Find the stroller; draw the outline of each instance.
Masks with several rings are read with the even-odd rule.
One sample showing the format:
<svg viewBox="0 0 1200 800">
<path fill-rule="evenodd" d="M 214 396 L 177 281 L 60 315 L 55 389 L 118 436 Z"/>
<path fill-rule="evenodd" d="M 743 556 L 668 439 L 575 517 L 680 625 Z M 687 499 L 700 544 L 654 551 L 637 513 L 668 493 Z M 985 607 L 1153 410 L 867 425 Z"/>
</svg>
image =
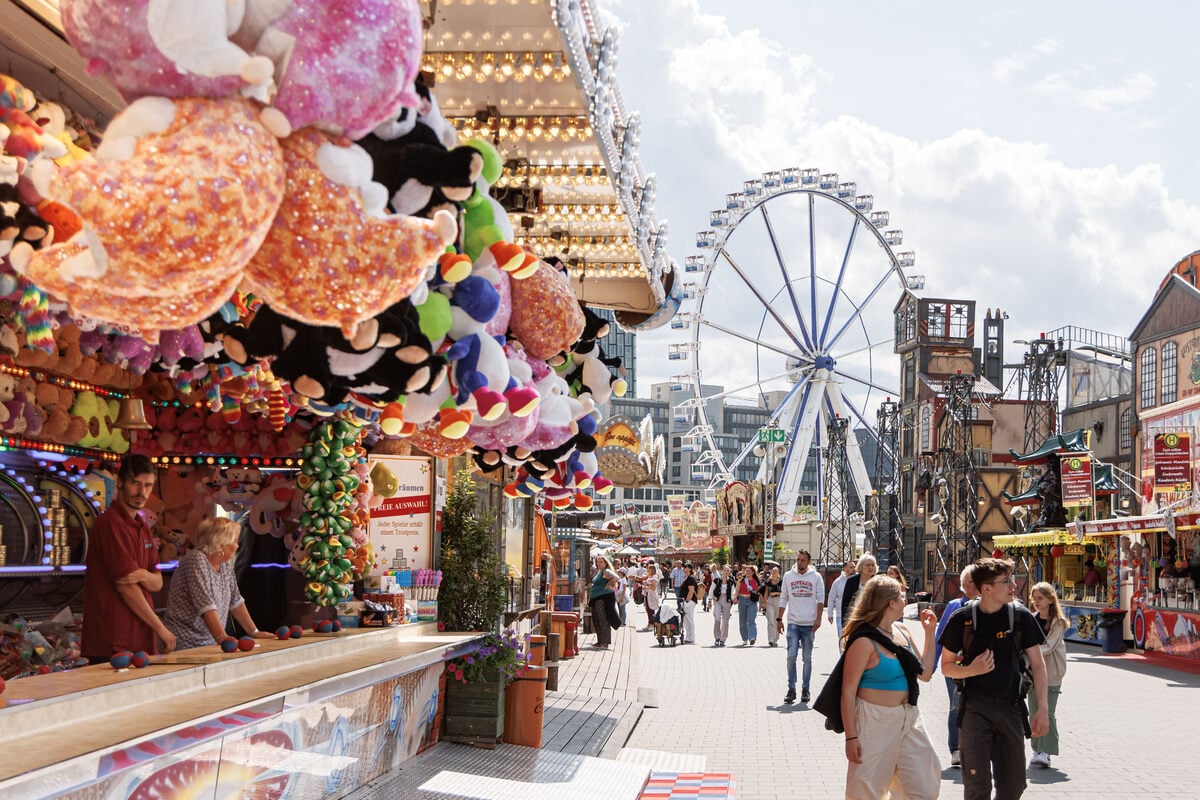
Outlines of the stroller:
<svg viewBox="0 0 1200 800">
<path fill-rule="evenodd" d="M 657 610 L 654 617 L 655 631 L 659 646 L 665 646 L 668 641 L 672 647 L 676 646 L 677 641 L 680 637 L 680 617 L 677 609 L 671 604 L 664 602 Z"/>
</svg>

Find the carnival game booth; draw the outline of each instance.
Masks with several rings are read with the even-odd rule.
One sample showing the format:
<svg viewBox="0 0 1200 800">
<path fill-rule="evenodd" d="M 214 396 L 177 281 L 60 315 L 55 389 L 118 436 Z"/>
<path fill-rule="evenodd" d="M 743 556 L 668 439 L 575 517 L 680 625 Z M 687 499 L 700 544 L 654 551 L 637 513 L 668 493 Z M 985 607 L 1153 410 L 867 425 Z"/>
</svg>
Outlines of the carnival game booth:
<svg viewBox="0 0 1200 800">
<path fill-rule="evenodd" d="M 1200 575 L 1200 512 L 1188 510 L 1133 517 L 1120 517 L 1081 524 L 1086 537 L 1099 539 L 1107 543 L 1109 581 L 1120 580 L 1120 608 L 1127 611 L 1125 637 L 1149 657 L 1162 659 L 1165 663 L 1195 671 L 1200 665 L 1200 600 L 1196 588 Z"/>
<path fill-rule="evenodd" d="M 616 37 L 597 29 L 590 3 L 532 3 L 473 21 L 468 3 L 336 0 L 311 8 L 289 2 L 243 17 L 242 4 L 197 1 L 183 18 L 132 3 L 0 0 L 0 37 L 11 54 L 0 87 L 0 565 L 0 597 L 9 612 L 0 697 L 0 797 L 167 796 L 240 790 L 262 795 L 342 796 L 437 739 L 443 666 L 478 638 L 435 630 L 434 479 L 456 455 L 501 479 L 509 497 L 545 495 L 558 507 L 582 506 L 611 485 L 595 463 L 596 406 L 623 385 L 598 343 L 606 324 L 578 300 L 614 309 L 629 329 L 657 328 L 679 307 L 665 233 L 653 214 L 653 187 L 636 156 L 636 124 L 626 116 L 612 78 Z M 81 667 L 76 626 L 91 522 L 111 498 L 115 465 L 127 451 L 151 456 L 160 469 L 153 521 L 165 574 L 210 512 L 244 517 L 252 563 L 243 594 L 261 593 L 288 636 L 229 654 L 218 647 Z M 615 257 L 542 261 L 550 225 L 583 216 L 628 241 Z M 475 52 L 479 29 L 539 31 L 534 52 Z M 582 116 L 508 117 L 516 93 Z M 380 627 L 292 634 L 303 615 Z M 373 610 L 355 585 L 389 578 L 378 590 Z M 439 112 L 436 91 L 454 113 Z"/>
</svg>

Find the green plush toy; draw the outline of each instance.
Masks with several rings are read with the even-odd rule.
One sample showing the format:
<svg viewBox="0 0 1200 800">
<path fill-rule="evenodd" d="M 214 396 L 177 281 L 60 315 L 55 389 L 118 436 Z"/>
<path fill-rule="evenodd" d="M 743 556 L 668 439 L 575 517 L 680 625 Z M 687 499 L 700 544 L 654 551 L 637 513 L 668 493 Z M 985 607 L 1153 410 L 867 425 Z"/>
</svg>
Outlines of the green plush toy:
<svg viewBox="0 0 1200 800">
<path fill-rule="evenodd" d="M 463 241 L 464 250 L 472 261 L 476 261 L 487 247 L 500 241 L 513 241 L 514 233 L 506 211 L 487 191 L 501 178 L 503 170 L 503 158 L 492 144 L 480 139 L 472 139 L 466 144 L 479 151 L 484 156 L 484 165 L 474 193 L 464 204 Z"/>
</svg>

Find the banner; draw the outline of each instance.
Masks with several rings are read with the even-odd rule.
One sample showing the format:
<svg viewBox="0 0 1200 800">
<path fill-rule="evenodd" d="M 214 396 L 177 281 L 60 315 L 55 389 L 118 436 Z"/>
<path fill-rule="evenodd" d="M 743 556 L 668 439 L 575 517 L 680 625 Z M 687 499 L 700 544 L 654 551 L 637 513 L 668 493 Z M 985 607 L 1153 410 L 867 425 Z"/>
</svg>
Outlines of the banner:
<svg viewBox="0 0 1200 800">
<path fill-rule="evenodd" d="M 1062 499 L 1062 504 L 1064 508 L 1092 507 L 1093 503 L 1093 484 L 1090 454 L 1067 454 L 1062 456 L 1060 464 Z"/>
<path fill-rule="evenodd" d="M 385 498 L 380 506 L 372 510 L 369 528 L 369 537 L 376 553 L 376 563 L 370 574 L 377 576 L 386 571 L 400 569 L 431 568 L 433 506 L 433 471 L 431 459 L 422 457 L 372 456 L 367 459 L 373 475 L 377 469 L 385 470 L 395 478 L 380 482 L 388 486 L 388 492 L 395 486 L 392 496 Z"/>
<path fill-rule="evenodd" d="M 1154 493 L 1175 492 L 1186 492 L 1190 490 L 1191 482 L 1191 466 L 1190 433 L 1168 432 L 1154 435 Z"/>
</svg>

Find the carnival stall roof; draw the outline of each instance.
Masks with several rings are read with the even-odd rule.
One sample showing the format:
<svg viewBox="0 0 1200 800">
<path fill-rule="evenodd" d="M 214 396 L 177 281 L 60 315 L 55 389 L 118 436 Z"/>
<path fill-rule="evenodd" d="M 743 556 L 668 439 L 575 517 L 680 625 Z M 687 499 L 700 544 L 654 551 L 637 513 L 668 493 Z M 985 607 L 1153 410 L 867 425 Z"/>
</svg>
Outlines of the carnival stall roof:
<svg viewBox="0 0 1200 800">
<path fill-rule="evenodd" d="M 516 234 L 515 243 L 548 256 L 552 254 L 566 264 L 575 294 L 591 307 L 614 309 L 618 323 L 634 331 L 665 325 L 678 309 L 683 292 L 667 250 L 668 225 L 654 214 L 656 179 L 645 171 L 638 154 L 639 116 L 625 109 L 615 75 L 618 33 L 599 24 L 593 0 L 478 3 L 449 0 L 412 0 L 424 27 L 423 71 L 436 85 L 437 102 L 462 144 L 474 138 L 490 141 L 499 151 L 505 168 L 492 189 Z M 64 39 L 65 0 L 0 0 L 0 39 L 10 54 L 39 68 L 31 70 L 12 69 L 35 90 L 66 103 L 102 124 L 126 105 L 115 88 L 89 73 L 88 63 Z"/>
<path fill-rule="evenodd" d="M 664 441 L 661 433 L 655 437 L 651 415 L 646 415 L 640 424 L 628 417 L 617 415 L 605 421 L 597 435 L 596 457 L 605 476 L 619 486 L 635 488 L 645 486 L 661 486 L 665 468 Z"/>
<path fill-rule="evenodd" d="M 1044 463 L 1050 455 L 1066 452 L 1086 452 L 1088 447 L 1084 428 L 1063 434 L 1058 434 L 1048 437 L 1040 447 L 1027 454 L 1019 454 L 1014 450 L 1009 449 L 1013 459 L 1020 464 L 1029 464 Z"/>
<path fill-rule="evenodd" d="M 1109 464 L 1095 463 L 1093 471 L 1093 484 L 1095 495 L 1111 495 L 1117 493 L 1121 490 L 1113 476 L 1113 466 Z M 1020 494 L 1014 495 L 1006 491 L 1001 492 L 1007 503 L 1012 506 L 1033 505 L 1040 503 L 1042 499 L 1038 496 L 1036 483 Z"/>
</svg>

